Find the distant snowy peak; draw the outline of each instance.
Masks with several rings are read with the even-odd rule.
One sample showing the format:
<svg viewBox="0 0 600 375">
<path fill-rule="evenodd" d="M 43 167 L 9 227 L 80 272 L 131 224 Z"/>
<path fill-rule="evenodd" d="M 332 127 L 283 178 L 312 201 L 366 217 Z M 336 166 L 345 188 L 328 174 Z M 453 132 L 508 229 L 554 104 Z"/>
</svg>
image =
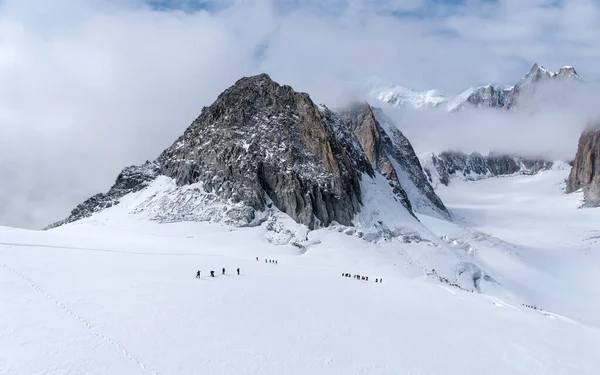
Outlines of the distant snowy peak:
<svg viewBox="0 0 600 375">
<path fill-rule="evenodd" d="M 444 105 L 449 100 L 441 91 L 437 90 L 416 91 L 405 87 L 384 83 L 376 77 L 370 80 L 369 89 L 369 96 L 381 101 L 397 107 L 411 107 L 416 109 L 427 108 L 435 108 Z"/>
<path fill-rule="evenodd" d="M 557 74 L 549 71 L 542 66 L 535 63 L 528 73 L 518 82 L 516 86 L 521 87 L 525 87 L 538 82 L 549 79 L 554 78 Z"/>
<path fill-rule="evenodd" d="M 378 100 L 397 107 L 411 107 L 419 109 L 426 109 L 435 108 L 442 109 L 448 112 L 457 112 L 469 107 L 474 108 L 498 108 L 506 110 L 516 109 L 519 96 L 523 93 L 530 93 L 534 91 L 537 84 L 542 82 L 571 80 L 579 82 L 583 81 L 572 66 L 564 66 L 557 72 L 551 72 L 536 62 L 531 69 L 513 86 L 496 85 L 490 84 L 482 86 L 469 88 L 460 94 L 452 97 L 447 97 L 438 90 L 416 91 L 400 86 L 379 83 L 371 85 L 369 95 Z"/>
<path fill-rule="evenodd" d="M 471 88 L 459 95 L 452 101 L 452 105 L 447 105 L 447 111 L 452 112 L 456 112 L 462 110 L 465 106 L 469 106 L 477 108 L 487 107 L 490 108 L 504 108 L 509 109 L 510 107 L 509 103 L 512 96 L 511 93 L 514 89 L 514 87 L 506 87 L 502 85 L 487 85 L 476 88 Z"/>
<path fill-rule="evenodd" d="M 568 79 L 572 79 L 578 81 L 583 81 L 572 66 L 565 66 L 561 68 L 560 69 L 556 76 Z"/>
</svg>

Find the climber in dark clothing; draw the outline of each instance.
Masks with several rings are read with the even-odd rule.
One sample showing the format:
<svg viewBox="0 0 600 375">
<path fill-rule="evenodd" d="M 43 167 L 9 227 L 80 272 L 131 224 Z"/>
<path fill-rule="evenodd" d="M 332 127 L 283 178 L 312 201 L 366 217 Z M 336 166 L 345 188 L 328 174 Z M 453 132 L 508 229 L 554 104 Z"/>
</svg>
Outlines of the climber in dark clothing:
<svg viewBox="0 0 600 375">
<path fill-rule="evenodd" d="M 196 276 L 196 278 L 200 278 L 200 270 L 198 270 Z"/>
<path fill-rule="evenodd" d="M 222 271 L 222 275 L 225 275 L 225 268 L 223 268 Z"/>
<path fill-rule="evenodd" d="M 210 272 L 210 276 L 212 277 L 216 277 L 214 276 L 214 272 L 212 269 Z"/>
<path fill-rule="evenodd" d="M 237 274 L 240 275 L 240 268 L 237 268 Z"/>
</svg>

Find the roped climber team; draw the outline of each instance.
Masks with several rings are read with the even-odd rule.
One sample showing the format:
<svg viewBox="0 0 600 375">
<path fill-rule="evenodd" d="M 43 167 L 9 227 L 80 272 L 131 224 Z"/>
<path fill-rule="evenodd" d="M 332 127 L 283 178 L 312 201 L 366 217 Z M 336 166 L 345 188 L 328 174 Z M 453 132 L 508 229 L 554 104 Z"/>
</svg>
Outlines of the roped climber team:
<svg viewBox="0 0 600 375">
<path fill-rule="evenodd" d="M 369 281 L 369 277 L 367 276 L 359 275 L 357 274 L 353 275 L 349 273 L 342 273 L 342 276 L 345 277 L 351 277 L 358 280 Z M 375 281 L 377 283 L 382 283 L 382 278 L 376 278 Z"/>
<path fill-rule="evenodd" d="M 355 279 L 365 281 L 369 281 L 369 277 L 367 276 L 356 274 L 353 275 L 349 273 L 342 273 L 343 278 L 344 277 L 351 277 Z M 265 263 L 274 264 L 278 264 L 278 260 L 273 260 L 265 259 Z M 197 280 L 201 278 L 201 271 L 197 270 L 196 276 Z M 380 278 L 376 278 L 375 281 L 377 283 L 382 283 L 384 279 Z M 210 270 L 210 277 L 215 277 L 214 270 Z M 226 269 L 222 267 L 222 275 L 226 275 Z M 237 275 L 240 275 L 240 268 L 237 268 L 236 273 L 237 271 Z M 258 262 L 260 257 L 256 257 L 256 261 Z"/>
</svg>

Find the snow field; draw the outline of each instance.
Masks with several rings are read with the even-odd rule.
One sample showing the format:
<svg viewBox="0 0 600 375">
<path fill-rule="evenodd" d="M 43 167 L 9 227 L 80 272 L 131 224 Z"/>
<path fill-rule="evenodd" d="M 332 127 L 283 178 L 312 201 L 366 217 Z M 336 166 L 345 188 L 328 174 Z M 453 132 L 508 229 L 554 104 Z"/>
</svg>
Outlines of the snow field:
<svg viewBox="0 0 600 375">
<path fill-rule="evenodd" d="M 597 268 L 600 262 L 595 227 L 600 210 L 578 210 L 578 195 L 565 196 L 560 190 L 566 171 L 550 171 L 534 176 L 518 176 L 469 182 L 453 181 L 449 187 L 439 187 L 438 192 L 457 220 L 450 222 L 419 214 L 421 223 L 395 218 L 385 196 L 377 194 L 378 179 L 365 188 L 370 210 L 363 210 L 358 218 L 363 224 L 375 224 L 378 216 L 392 227 L 420 235 L 409 244 L 399 240 L 368 242 L 352 234 L 356 229 L 337 226 L 308 233 L 282 216 L 277 219 L 284 227 L 279 233 L 266 230 L 265 226 L 236 229 L 210 223 L 158 223 L 128 212 L 147 192 L 125 196 L 121 204 L 87 219 L 46 232 L 0 228 L 0 374 L 331 374 L 600 374 L 600 333 Z M 443 277 L 457 278 L 460 265 L 477 266 L 496 280 L 482 283 L 482 294 L 465 292 L 424 275 L 432 267 Z M 370 282 L 340 276 L 345 272 L 370 276 Z M 537 305 L 545 311 L 532 310 L 521 304 Z M 279 260 L 277 265 L 264 263 L 265 258 Z M 202 280 L 194 278 L 197 269 L 202 270 Z M 302 243 L 301 247 L 291 245 L 291 238 Z M 373 282 L 383 276 L 384 284 Z M 219 275 L 224 266 L 228 275 Z M 216 278 L 207 277 L 214 269 Z"/>
</svg>

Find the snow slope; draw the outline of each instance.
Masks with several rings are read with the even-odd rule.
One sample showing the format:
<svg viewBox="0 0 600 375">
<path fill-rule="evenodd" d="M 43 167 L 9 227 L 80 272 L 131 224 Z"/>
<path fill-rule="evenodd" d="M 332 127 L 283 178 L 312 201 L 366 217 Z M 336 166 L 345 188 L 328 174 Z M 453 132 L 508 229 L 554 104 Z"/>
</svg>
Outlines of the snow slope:
<svg viewBox="0 0 600 375">
<path fill-rule="evenodd" d="M 451 223 L 420 215 L 422 222 L 453 246 L 462 249 L 487 272 L 495 276 L 503 287 L 519 294 L 521 299 L 541 308 L 563 314 L 584 323 L 600 327 L 600 303 L 596 300 L 600 292 L 600 243 L 600 230 L 597 224 L 600 220 L 600 209 L 580 209 L 582 194 L 564 194 L 565 181 L 570 170 L 558 165 L 551 170 L 543 171 L 533 176 L 521 175 L 485 179 L 477 181 L 463 181 L 456 178 L 450 186 L 438 185 L 437 192 L 453 214 L 455 222 Z"/>
<path fill-rule="evenodd" d="M 550 171 L 534 176 L 519 176 L 453 184 L 438 190 L 459 221 L 453 223 L 425 216 L 420 217 L 444 242 L 415 225 L 407 229 L 416 233 L 410 242 L 383 238 L 366 241 L 355 234 L 362 229 L 337 226 L 310 232 L 281 215 L 259 227 L 234 229 L 212 223 L 160 223 L 147 220 L 143 213 L 131 214 L 125 209 L 145 200 L 148 190 L 126 196 L 121 203 L 92 217 L 45 232 L 0 227 L 0 374 L 300 374 L 599 374 L 600 327 L 597 317 L 598 278 L 591 271 L 598 268 L 598 246 L 594 227 L 600 210 L 577 210 L 579 196 L 564 196 L 560 190 L 565 171 Z M 488 283 L 484 294 L 466 292 L 425 277 L 423 268 L 452 265 L 459 256 L 484 266 L 500 283 Z M 393 217 L 377 187 L 381 180 L 365 181 L 365 197 L 378 212 L 361 211 L 362 223 L 379 215 Z M 368 282 L 340 276 L 346 271 L 370 276 Z M 529 309 L 520 304 L 536 304 L 545 311 Z M 202 269 L 202 279 L 194 279 L 195 270 Z M 264 258 L 279 260 L 277 265 L 265 263 Z M 218 272 L 215 279 L 206 276 L 211 269 Z M 384 283 L 372 282 L 382 276 Z"/>
</svg>

